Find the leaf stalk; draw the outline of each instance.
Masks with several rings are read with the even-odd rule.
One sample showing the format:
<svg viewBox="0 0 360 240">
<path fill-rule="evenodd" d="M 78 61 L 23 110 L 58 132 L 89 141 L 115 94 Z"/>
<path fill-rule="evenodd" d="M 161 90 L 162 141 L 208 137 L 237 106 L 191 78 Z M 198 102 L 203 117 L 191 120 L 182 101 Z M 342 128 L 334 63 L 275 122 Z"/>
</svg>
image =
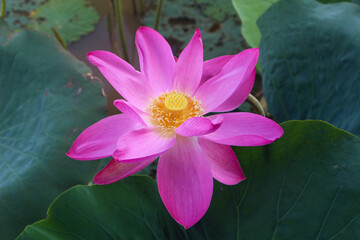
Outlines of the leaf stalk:
<svg viewBox="0 0 360 240">
<path fill-rule="evenodd" d="M 161 13 L 163 2 L 163 0 L 158 0 L 157 4 L 156 15 L 155 19 L 154 28 L 156 30 L 158 30 L 159 23 L 160 21 Z"/>
<path fill-rule="evenodd" d="M 118 32 L 121 44 L 123 55 L 124 60 L 128 62 L 129 62 L 129 56 L 128 54 L 126 42 L 124 32 L 122 17 L 123 17 L 123 11 L 122 7 L 121 0 L 114 0 L 115 9 L 115 13 L 117 22 Z"/>
<path fill-rule="evenodd" d="M 253 106 L 257 109 L 258 113 L 259 113 L 265 117 L 265 112 L 261 104 L 256 97 L 255 97 L 251 94 L 250 93 L 246 100 L 247 101 Z"/>
<path fill-rule="evenodd" d="M 62 46 L 65 50 L 68 50 L 68 48 L 64 41 L 63 40 L 58 32 L 52 27 L 51 26 L 51 31 L 52 31 L 54 35 L 57 40 Z"/>
<path fill-rule="evenodd" d="M 1 14 L 0 18 L 1 17 L 3 19 L 5 19 L 5 15 L 6 11 L 5 13 L 6 9 L 6 0 L 2 0 L 1 11 L 0 15 Z"/>
</svg>

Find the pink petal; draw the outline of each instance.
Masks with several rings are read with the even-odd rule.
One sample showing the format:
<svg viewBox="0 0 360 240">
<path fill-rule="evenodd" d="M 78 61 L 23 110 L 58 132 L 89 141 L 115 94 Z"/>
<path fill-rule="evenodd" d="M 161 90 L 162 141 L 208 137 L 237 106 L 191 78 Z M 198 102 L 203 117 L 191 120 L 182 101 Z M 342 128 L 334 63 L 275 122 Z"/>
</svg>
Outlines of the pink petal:
<svg viewBox="0 0 360 240">
<path fill-rule="evenodd" d="M 157 96 L 164 92 L 172 90 L 172 83 L 174 75 L 175 69 L 175 60 L 173 54 L 169 45 L 165 39 L 156 31 L 150 28 L 146 27 L 140 27 L 136 33 L 135 41 L 137 48 L 139 56 L 140 67 L 148 82 L 148 85 L 153 89 L 156 96 Z"/>
<path fill-rule="evenodd" d="M 219 128 L 221 124 L 223 119 L 221 115 L 212 120 L 202 117 L 194 117 L 187 120 L 178 127 L 175 131 L 175 133 L 185 137 L 190 137 L 203 135 L 208 134 L 215 131 Z"/>
<path fill-rule="evenodd" d="M 123 114 L 118 114 L 103 119 L 92 125 L 86 129 L 79 135 L 66 155 L 73 159 L 82 160 L 91 160 L 103 158 L 111 156 L 116 149 L 116 143 L 120 136 L 126 133 L 139 127 L 137 123 Z"/>
<path fill-rule="evenodd" d="M 110 184 L 120 180 L 137 172 L 141 170 L 147 166 L 152 162 L 156 159 L 155 158 L 152 158 L 136 163 L 122 163 L 115 160 L 114 159 L 109 162 L 95 177 L 93 182 L 96 184 L 101 185 Z"/>
<path fill-rule="evenodd" d="M 114 106 L 116 107 L 124 114 L 135 121 L 144 126 L 148 126 L 147 125 L 145 122 L 150 116 L 146 113 L 138 109 L 137 108 L 126 101 L 122 99 L 119 99 L 114 101 Z"/>
<path fill-rule="evenodd" d="M 225 55 L 212 59 L 208 60 L 203 63 L 203 71 L 200 85 L 201 85 L 205 82 L 219 73 L 222 69 L 222 67 L 235 55 Z"/>
<path fill-rule="evenodd" d="M 233 95 L 235 91 L 240 91 L 237 95 L 242 97 L 237 97 L 239 100 L 246 99 L 249 93 L 248 86 L 252 86 L 253 82 L 247 83 L 253 79 L 248 76 L 254 71 L 258 59 L 259 53 L 258 48 L 255 49 L 249 49 L 245 50 L 231 58 L 223 67 L 221 71 L 216 75 L 201 85 L 195 94 L 195 98 L 202 102 L 202 106 L 205 110 L 205 112 L 210 112 L 216 110 L 223 110 L 219 108 L 227 99 Z M 241 87 L 245 84 L 248 87 L 243 88 Z"/>
<path fill-rule="evenodd" d="M 265 145 L 271 143 L 283 135 L 283 130 L 277 123 L 272 120 L 257 114 L 241 112 L 236 112 L 232 113 L 218 114 L 224 117 L 224 119 L 221 125 L 218 130 L 214 132 L 200 137 L 218 143 L 227 145 L 244 146 L 256 146 Z M 217 116 L 214 115 L 207 118 L 213 119 Z"/>
<path fill-rule="evenodd" d="M 247 74 L 246 80 L 243 81 L 243 84 L 239 84 L 239 85 L 232 95 L 224 102 L 220 105 L 211 111 L 216 112 L 224 112 L 231 111 L 238 107 L 246 100 L 252 89 L 255 81 L 256 70 L 254 69 L 248 76 Z"/>
<path fill-rule="evenodd" d="M 248 79 L 244 80 L 244 84 L 240 84 L 234 92 L 226 101 L 216 108 L 211 111 L 215 112 L 225 112 L 230 111 L 236 108 L 244 102 L 249 94 L 253 86 L 255 79 L 256 71 L 254 68 L 253 72 L 248 75 Z M 204 62 L 202 79 L 201 84 L 210 79 L 219 73 L 220 73 L 223 67 L 230 59 L 234 57 L 234 55 L 228 55 L 224 56 L 221 56 Z"/>
<path fill-rule="evenodd" d="M 145 110 L 150 103 L 149 101 L 153 94 L 149 89 L 143 79 L 143 74 L 137 71 L 129 64 L 114 54 L 110 52 L 104 51 L 91 51 L 87 55 L 89 62 L 98 67 L 101 72 L 109 82 L 119 93 L 122 96 L 138 108 Z"/>
<path fill-rule="evenodd" d="M 146 158 L 156 157 L 165 152 L 173 146 L 175 142 L 175 136 L 164 136 L 159 133 L 157 129 L 144 128 L 144 129 L 135 130 L 123 135 L 118 139 L 117 144 L 117 148 L 113 155 L 116 160 L 122 162 L 135 162 L 142 161 Z"/>
<path fill-rule="evenodd" d="M 175 145 L 167 152 L 160 156 L 157 171 L 157 177 L 159 192 L 163 202 L 170 214 L 175 220 L 186 228 L 190 227 L 200 220 L 209 207 L 212 195 L 213 183 L 211 171 L 208 158 L 202 151 L 195 138 L 185 138 L 178 135 Z"/>
<path fill-rule="evenodd" d="M 235 154 L 230 146 L 226 145 L 218 144 L 198 137 L 198 141 L 204 153 L 206 153 L 209 158 L 213 177 L 220 182 L 227 185 L 233 185 L 238 183 L 246 178 L 241 168 L 238 160 Z"/>
<path fill-rule="evenodd" d="M 195 34 L 189 43 L 182 52 L 179 57 L 176 64 L 175 76 L 174 81 L 174 90 L 182 91 L 192 96 L 197 89 L 199 85 L 201 78 L 203 66 L 203 47 L 202 43 L 200 30 L 196 30 Z"/>
</svg>

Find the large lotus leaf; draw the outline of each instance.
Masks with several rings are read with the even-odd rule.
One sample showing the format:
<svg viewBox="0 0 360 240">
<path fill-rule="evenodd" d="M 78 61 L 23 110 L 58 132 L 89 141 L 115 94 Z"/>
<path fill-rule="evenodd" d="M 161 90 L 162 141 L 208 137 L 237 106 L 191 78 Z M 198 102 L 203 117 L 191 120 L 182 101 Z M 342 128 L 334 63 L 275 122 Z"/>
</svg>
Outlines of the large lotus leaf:
<svg viewBox="0 0 360 240">
<path fill-rule="evenodd" d="M 242 22 L 241 28 L 241 32 L 244 38 L 248 44 L 252 47 L 258 47 L 261 39 L 261 34 L 256 24 L 256 20 L 273 4 L 279 0 L 255 0 L 257 1 L 251 0 L 232 0 L 233 5 L 239 16 Z"/>
<path fill-rule="evenodd" d="M 159 31 L 169 42 L 175 55 L 178 55 L 190 40 L 192 35 L 196 29 L 200 29 L 202 36 L 204 48 L 204 53 L 205 59 L 209 59 L 220 56 L 230 54 L 236 54 L 244 49 L 243 38 L 239 32 L 234 31 L 240 24 L 235 12 L 230 3 L 231 2 L 220 0 L 194 0 L 186 1 L 168 0 L 163 2 L 160 22 L 159 27 Z M 156 1 L 149 1 L 149 5 L 142 21 L 145 26 L 154 27 L 154 20 L 156 12 Z"/>
<path fill-rule="evenodd" d="M 33 226 L 27 227 L 25 233 L 19 239 L 34 239 L 39 240 L 44 239 L 65 239 L 69 240 L 76 239 L 99 239 L 103 240 L 110 239 L 176 239 L 183 235 L 181 229 L 167 213 L 162 203 L 157 190 L 156 182 L 151 178 L 147 176 L 131 176 L 115 184 L 100 186 L 95 185 L 91 186 L 77 186 L 67 191 L 58 197 L 49 210 L 47 219 L 41 221 Z"/>
<path fill-rule="evenodd" d="M 318 2 L 328 4 L 342 2 L 352 2 L 352 0 L 317 0 Z M 354 3 L 354 0 L 353 1 Z"/>
<path fill-rule="evenodd" d="M 94 30 L 94 24 L 98 22 L 99 17 L 95 9 L 84 0 L 50 0 L 50 1 L 42 5 L 33 11 L 30 16 L 33 20 L 29 23 L 31 28 L 50 34 L 52 34 L 51 28 L 54 28 L 59 34 L 66 44 L 77 40 L 82 36 Z"/>
<path fill-rule="evenodd" d="M 252 47 L 259 47 L 261 36 L 261 34 L 256 22 L 261 15 L 271 6 L 279 0 L 233 0 L 232 1 L 233 5 L 239 16 L 242 22 L 241 28 L 241 32 L 247 43 Z M 319 2 L 326 3 L 334 3 L 339 2 L 350 1 L 352 0 L 318 0 Z"/>
<path fill-rule="evenodd" d="M 89 69 L 63 49 L 56 41 L 40 33 L 25 30 L 20 33 L 6 36 L 7 42 L 0 45 L 0 208 L 0 239 L 14 239 L 23 229 L 27 225 L 46 216 L 46 210 L 55 197 L 70 187 L 80 183 L 85 184 L 91 180 L 98 166 L 98 162 L 81 162 L 70 159 L 65 156 L 75 137 L 85 128 L 101 118 L 105 116 L 105 99 L 102 97 L 99 84 L 88 79 Z M 0 32 L 0 40 L 5 32 Z"/>
<path fill-rule="evenodd" d="M 347 240 L 360 239 L 360 176 L 358 172 L 360 168 L 360 138 L 324 122 L 316 120 L 296 121 L 292 120 L 281 124 L 285 132 L 282 138 L 269 146 L 248 148 L 234 148 L 247 177 L 246 181 L 236 187 L 217 185 L 210 210 L 205 219 L 203 225 L 208 226 L 214 226 L 221 221 L 227 226 L 216 230 L 213 234 L 218 239 L 231 232 L 229 239 L 249 239 L 253 240 L 278 239 L 289 239 L 294 240 L 315 239 L 319 240 L 338 239 Z"/>
<path fill-rule="evenodd" d="M 352 3 L 321 4 L 311 0 L 285 0 L 273 5 L 258 21 L 263 36 L 260 48 L 260 61 L 262 68 L 264 93 L 269 110 L 277 121 L 284 121 L 292 119 L 320 119 L 330 122 L 336 126 L 358 135 L 360 134 L 360 100 L 359 96 L 360 88 L 360 27 L 360 7 Z"/>
<path fill-rule="evenodd" d="M 111 185 L 103 186 L 77 186 L 62 194 L 51 206 L 46 219 L 27 227 L 19 239 L 23 240 L 60 239 L 214 239 L 239 239 L 243 240 L 288 239 L 298 240 L 311 239 L 347 239 L 351 240 L 360 238 L 360 158 L 360 139 L 355 136 L 321 121 L 312 121 L 292 121 L 281 124 L 285 132 L 282 138 L 269 146 L 261 147 L 240 147 L 234 148 L 248 179 L 235 186 L 226 186 L 216 182 L 211 206 L 203 219 L 197 224 L 186 231 L 171 219 L 160 200 L 155 181 L 147 177 L 133 176 Z"/>
<path fill-rule="evenodd" d="M 0 33 L 3 33 L 1 34 L 0 35 L 0 44 L 5 43 L 7 40 L 8 35 L 10 31 L 8 24 L 4 21 L 5 20 L 0 19 Z"/>
</svg>

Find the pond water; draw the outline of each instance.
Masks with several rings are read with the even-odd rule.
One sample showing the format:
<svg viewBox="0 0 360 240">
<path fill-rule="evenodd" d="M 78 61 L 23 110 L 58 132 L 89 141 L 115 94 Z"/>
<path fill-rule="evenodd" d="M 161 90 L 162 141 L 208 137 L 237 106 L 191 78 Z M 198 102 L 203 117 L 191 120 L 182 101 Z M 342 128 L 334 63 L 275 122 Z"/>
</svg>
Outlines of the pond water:
<svg viewBox="0 0 360 240">
<path fill-rule="evenodd" d="M 121 97 L 109 83 L 105 79 L 98 69 L 87 61 L 86 57 L 86 53 L 95 50 L 105 50 L 115 52 L 117 51 L 111 46 L 110 34 L 109 30 L 111 29 L 113 36 L 117 42 L 118 46 L 120 46 L 119 38 L 118 38 L 116 22 L 114 16 L 110 11 L 110 1 L 98 0 L 90 0 L 91 4 L 96 8 L 100 16 L 100 20 L 96 25 L 94 31 L 87 35 L 82 37 L 79 41 L 72 43 L 68 46 L 69 50 L 74 56 L 88 65 L 93 72 L 93 76 L 100 78 L 107 98 L 107 109 L 108 115 L 118 114 L 120 111 L 113 106 L 113 100 L 121 98 Z M 130 62 L 137 70 L 139 67 L 136 50 L 134 40 L 135 32 L 140 25 L 139 14 L 134 16 L 134 10 L 131 1 L 122 1 L 123 5 L 123 19 L 125 36 L 129 54 Z M 112 28 L 108 28 L 109 17 L 111 22 Z M 123 55 L 120 51 L 120 57 Z"/>
</svg>

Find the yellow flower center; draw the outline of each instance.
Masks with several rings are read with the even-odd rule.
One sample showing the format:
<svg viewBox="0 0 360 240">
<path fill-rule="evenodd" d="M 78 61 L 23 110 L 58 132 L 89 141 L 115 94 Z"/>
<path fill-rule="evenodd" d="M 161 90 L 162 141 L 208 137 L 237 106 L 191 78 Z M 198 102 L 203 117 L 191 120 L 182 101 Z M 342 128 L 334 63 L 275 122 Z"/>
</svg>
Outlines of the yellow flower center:
<svg viewBox="0 0 360 240">
<path fill-rule="evenodd" d="M 197 116 L 201 116 L 202 108 L 201 110 L 200 102 L 188 95 L 182 92 L 176 91 L 172 91 L 170 92 L 162 93 L 159 97 L 154 100 L 150 107 L 151 112 L 153 119 L 153 124 L 159 127 L 162 133 L 167 134 L 173 134 L 175 129 L 188 119 Z"/>
<path fill-rule="evenodd" d="M 173 92 L 171 93 L 165 97 L 165 99 L 164 104 L 167 109 L 171 111 L 180 111 L 186 108 L 188 102 L 187 98 L 183 95 L 175 92 Z"/>
</svg>

